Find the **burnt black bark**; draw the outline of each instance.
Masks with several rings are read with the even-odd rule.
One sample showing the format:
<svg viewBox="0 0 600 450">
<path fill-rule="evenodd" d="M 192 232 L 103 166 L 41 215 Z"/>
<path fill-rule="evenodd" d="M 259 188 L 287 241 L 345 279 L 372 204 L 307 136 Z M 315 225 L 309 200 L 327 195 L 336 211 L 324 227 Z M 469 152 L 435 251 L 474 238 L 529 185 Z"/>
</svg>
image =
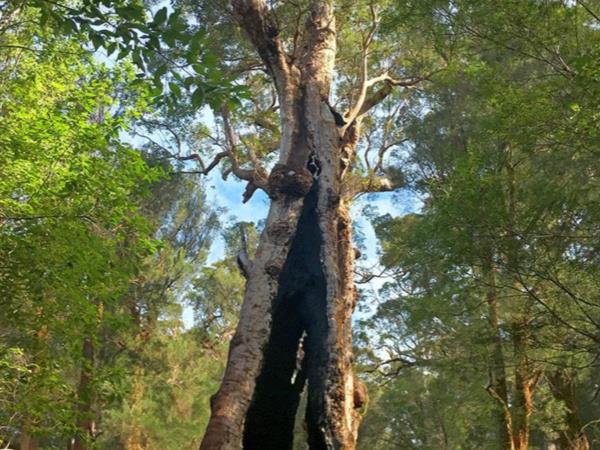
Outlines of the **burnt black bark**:
<svg viewBox="0 0 600 450">
<path fill-rule="evenodd" d="M 327 360 L 326 343 L 328 327 L 326 317 L 326 283 L 321 261 L 322 236 L 319 228 L 317 208 L 318 189 L 315 181 L 306 198 L 289 254 L 279 277 L 279 290 L 272 303 L 273 319 L 270 337 L 265 349 L 263 365 L 257 380 L 253 398 L 246 416 L 243 444 L 245 450 L 281 450 L 292 449 L 294 425 L 301 394 L 308 380 L 308 401 L 306 418 L 310 450 L 326 449 L 326 445 L 319 424 L 322 419 L 319 415 L 323 409 L 325 370 Z"/>
</svg>

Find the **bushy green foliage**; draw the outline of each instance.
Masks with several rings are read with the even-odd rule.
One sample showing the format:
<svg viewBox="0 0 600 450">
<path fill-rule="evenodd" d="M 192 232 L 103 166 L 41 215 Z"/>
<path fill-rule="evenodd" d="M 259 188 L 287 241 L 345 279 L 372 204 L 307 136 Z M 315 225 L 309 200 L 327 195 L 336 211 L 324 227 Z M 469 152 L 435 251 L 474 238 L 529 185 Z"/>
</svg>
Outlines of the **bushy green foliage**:
<svg viewBox="0 0 600 450">
<path fill-rule="evenodd" d="M 405 134 L 412 147 L 403 162 L 410 188 L 424 199 L 420 212 L 399 218 L 381 217 L 374 223 L 382 243 L 382 262 L 395 276 L 381 291 L 384 299 L 373 317 L 365 321 L 362 345 L 369 344 L 373 350 L 359 350 L 361 364 L 370 361 L 367 379 L 380 386 L 363 429 L 365 448 L 384 447 L 392 432 L 408 448 L 500 448 L 497 420 L 502 405 L 485 390 L 493 386 L 495 335 L 500 339 L 509 392 L 507 401 L 515 422 L 518 418 L 516 367 L 526 367 L 533 381 L 532 444 L 535 448 L 553 441 L 564 447 L 564 433 L 579 433 L 584 426 L 593 447 L 597 416 L 589 410 L 595 390 L 592 372 L 597 358 L 599 308 L 597 274 L 598 226 L 597 139 L 598 109 L 597 84 L 598 68 L 589 65 L 596 55 L 600 36 L 594 14 L 583 3 L 545 2 L 426 2 L 412 3 L 407 17 L 401 8 L 392 20 L 428 24 L 430 41 L 448 64 L 421 93 L 406 123 Z M 557 370 L 568 375 L 572 398 L 560 397 L 555 384 Z M 434 422 L 435 412 L 423 412 L 431 395 L 437 412 L 453 411 L 442 424 Z M 498 330 L 491 323 L 490 294 L 495 297 Z M 439 381 L 442 391 L 432 390 Z M 569 412 L 579 416 L 575 422 Z"/>
<path fill-rule="evenodd" d="M 221 152 L 219 139 L 206 124 L 193 123 L 194 113 L 206 102 L 216 111 L 226 104 L 241 141 L 234 156 L 239 167 L 273 163 L 278 146 L 277 103 L 253 52 L 220 3 L 205 1 L 174 1 L 175 9 L 139 2 L 84 1 L 65 4 L 37 0 L 29 2 L 0 1 L 0 353 L 0 446 L 14 446 L 30 437 L 42 448 L 65 448 L 76 437 L 90 448 L 196 449 L 208 417 L 209 397 L 217 387 L 243 294 L 244 280 L 235 262 L 243 230 L 252 256 L 258 233 L 247 223 L 224 230 L 225 255 L 208 267 L 207 252 L 221 224 L 200 183 L 181 174 L 190 160 L 155 143 L 141 150 L 133 128 L 149 115 L 175 135 L 184 130 L 183 146 L 199 147 L 198 156 L 210 158 Z M 424 79 L 412 89 L 394 89 L 363 123 L 364 139 L 352 164 L 357 179 L 384 174 L 423 202 L 421 210 L 399 217 L 383 216 L 374 221 L 388 278 L 372 315 L 362 318 L 356 342 L 356 366 L 372 392 L 360 438 L 360 449 L 501 449 L 498 419 L 502 406 L 492 394 L 497 375 L 496 351 L 501 350 L 509 411 L 517 418 L 517 368 L 527 366 L 533 387 L 530 442 L 535 448 L 554 442 L 563 448 L 571 433 L 585 432 L 593 449 L 598 441 L 598 386 L 600 187 L 598 182 L 600 70 L 597 2 L 457 0 L 338 2 L 338 51 L 334 104 L 341 112 L 360 83 L 360 48 L 371 29 L 378 31 L 369 49 L 368 71 L 373 78 L 391 69 L 399 80 Z M 292 44 L 309 2 L 270 2 L 280 22 L 282 39 Z M 378 166 L 378 150 L 389 149 L 395 169 Z M 181 322 L 183 304 L 194 311 L 194 324 L 188 329 Z M 223 175 L 231 173 L 232 160 L 223 163 Z"/>
</svg>

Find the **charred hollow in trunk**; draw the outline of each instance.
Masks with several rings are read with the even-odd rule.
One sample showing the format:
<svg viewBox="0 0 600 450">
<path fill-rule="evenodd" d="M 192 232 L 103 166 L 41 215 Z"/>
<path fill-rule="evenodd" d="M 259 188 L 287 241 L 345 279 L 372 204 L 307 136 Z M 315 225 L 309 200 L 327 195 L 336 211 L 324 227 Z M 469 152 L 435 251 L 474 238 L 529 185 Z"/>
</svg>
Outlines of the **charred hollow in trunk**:
<svg viewBox="0 0 600 450">
<path fill-rule="evenodd" d="M 272 329 L 264 354 L 264 361 L 259 375 L 251 404 L 246 415 L 244 438 L 244 450 L 283 450 L 292 448 L 294 424 L 301 393 L 308 379 L 308 400 L 306 419 L 310 449 L 327 449 L 319 424 L 319 417 L 323 409 L 325 370 L 327 359 L 326 283 L 321 260 L 322 235 L 319 228 L 317 208 L 318 188 L 316 181 L 306 196 L 294 239 L 278 282 L 279 289 L 272 306 Z"/>
</svg>

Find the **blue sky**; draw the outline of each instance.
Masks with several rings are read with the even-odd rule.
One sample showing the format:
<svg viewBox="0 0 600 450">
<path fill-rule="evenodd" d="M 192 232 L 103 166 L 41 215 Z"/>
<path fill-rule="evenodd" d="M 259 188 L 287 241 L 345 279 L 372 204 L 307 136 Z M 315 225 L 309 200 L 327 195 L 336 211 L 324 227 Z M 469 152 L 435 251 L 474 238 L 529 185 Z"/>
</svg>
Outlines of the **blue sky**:
<svg viewBox="0 0 600 450">
<path fill-rule="evenodd" d="M 269 200 L 265 193 L 260 190 L 256 191 L 252 198 L 246 203 L 242 203 L 242 196 L 247 182 L 241 182 L 233 177 L 229 177 L 227 181 L 222 179 L 219 172 L 215 171 L 209 176 L 206 190 L 208 200 L 219 207 L 224 207 L 226 211 L 222 219 L 225 225 L 241 221 L 256 223 L 266 217 L 269 205 Z M 219 237 L 213 244 L 209 253 L 208 262 L 210 264 L 222 258 L 224 249 L 224 241 Z"/>
<path fill-rule="evenodd" d="M 225 208 L 225 213 L 222 218 L 223 224 L 227 225 L 240 221 L 250 221 L 256 223 L 267 216 L 269 205 L 269 199 L 263 191 L 257 191 L 247 204 L 242 203 L 242 197 L 246 184 L 230 176 L 226 181 L 221 178 L 219 171 L 214 171 L 206 180 L 207 199 L 216 206 Z M 409 192 L 404 191 L 393 193 L 386 193 L 372 194 L 359 199 L 352 206 L 351 213 L 356 229 L 362 233 L 366 250 L 360 260 L 360 264 L 368 267 L 376 265 L 378 260 L 378 246 L 375 234 L 370 222 L 363 213 L 363 208 L 367 205 L 372 208 L 376 208 L 380 215 L 387 214 L 396 217 L 418 210 L 421 202 Z M 207 264 L 211 264 L 221 259 L 224 255 L 224 241 L 220 236 L 212 243 L 208 257 Z M 186 327 L 193 326 L 193 310 L 189 307 L 184 307 L 183 320 Z M 385 280 L 376 278 L 370 283 L 361 287 L 370 289 L 375 295 Z"/>
</svg>

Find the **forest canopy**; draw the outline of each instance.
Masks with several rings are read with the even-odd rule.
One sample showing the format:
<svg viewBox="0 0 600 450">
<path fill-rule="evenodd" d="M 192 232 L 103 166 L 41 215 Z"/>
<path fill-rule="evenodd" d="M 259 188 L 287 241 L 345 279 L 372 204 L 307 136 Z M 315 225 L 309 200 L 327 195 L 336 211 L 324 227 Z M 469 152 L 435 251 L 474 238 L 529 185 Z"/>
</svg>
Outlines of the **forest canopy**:
<svg viewBox="0 0 600 450">
<path fill-rule="evenodd" d="M 28 450 L 280 449 L 403 450 L 600 450 L 600 0 L 246 0 L 98 1 L 0 0 L 0 448 Z"/>
</svg>

